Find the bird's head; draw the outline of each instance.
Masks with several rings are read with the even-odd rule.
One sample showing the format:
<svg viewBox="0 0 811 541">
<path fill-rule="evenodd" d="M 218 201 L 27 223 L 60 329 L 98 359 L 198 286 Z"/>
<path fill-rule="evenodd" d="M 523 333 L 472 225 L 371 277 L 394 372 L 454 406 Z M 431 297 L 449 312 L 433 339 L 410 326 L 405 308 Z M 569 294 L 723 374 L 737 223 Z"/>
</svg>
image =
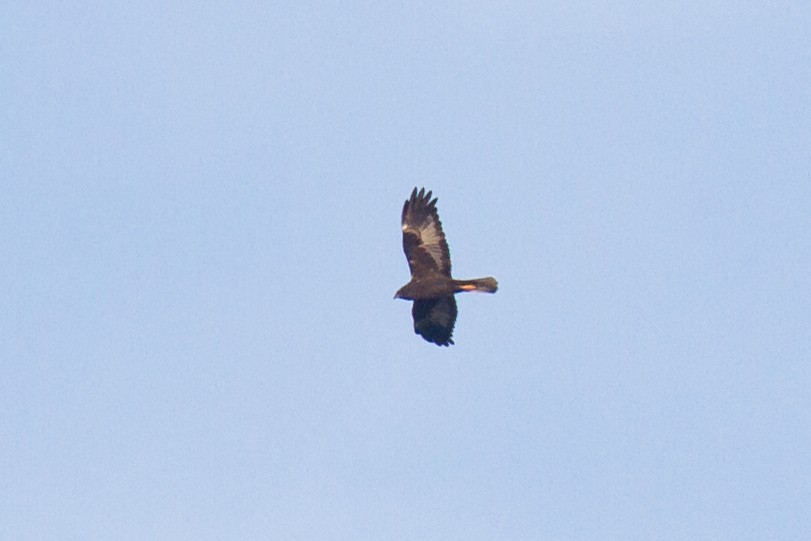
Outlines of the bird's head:
<svg viewBox="0 0 811 541">
<path fill-rule="evenodd" d="M 409 299 L 409 297 L 406 292 L 408 285 L 401 287 L 394 295 L 394 299 Z"/>
</svg>

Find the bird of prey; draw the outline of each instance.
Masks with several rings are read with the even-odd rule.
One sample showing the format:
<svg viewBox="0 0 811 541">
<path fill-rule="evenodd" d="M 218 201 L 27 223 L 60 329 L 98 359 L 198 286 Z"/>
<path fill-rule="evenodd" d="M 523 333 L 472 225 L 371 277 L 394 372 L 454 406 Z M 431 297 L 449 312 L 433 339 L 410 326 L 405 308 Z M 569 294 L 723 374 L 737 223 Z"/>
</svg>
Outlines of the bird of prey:
<svg viewBox="0 0 811 541">
<path fill-rule="evenodd" d="M 454 293 L 472 291 L 495 293 L 498 287 L 496 279 L 492 277 L 464 280 L 452 279 L 450 253 L 436 208 L 437 198 L 431 199 L 432 193 L 415 187 L 409 199 L 405 201 L 402 212 L 401 225 L 403 236 L 403 247 L 411 273 L 411 280 L 396 292 L 394 297 L 413 301 L 412 313 L 415 332 L 428 341 L 444 347 L 454 343 L 451 338 L 457 315 L 457 309 Z"/>
</svg>

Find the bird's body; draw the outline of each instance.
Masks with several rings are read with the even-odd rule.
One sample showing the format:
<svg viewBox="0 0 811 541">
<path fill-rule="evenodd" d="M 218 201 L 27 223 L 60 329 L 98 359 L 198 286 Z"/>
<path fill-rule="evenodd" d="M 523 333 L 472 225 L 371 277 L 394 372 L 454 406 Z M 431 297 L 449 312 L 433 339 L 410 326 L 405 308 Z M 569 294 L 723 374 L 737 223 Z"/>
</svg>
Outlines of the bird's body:
<svg viewBox="0 0 811 541">
<path fill-rule="evenodd" d="M 449 290 L 455 293 L 466 291 L 484 291 L 494 293 L 497 289 L 497 282 L 492 278 L 483 278 L 471 280 L 456 280 L 440 275 L 432 275 L 427 277 L 416 280 L 413 279 L 397 292 L 397 298 L 409 300 L 420 300 L 436 298 L 448 295 Z"/>
<path fill-rule="evenodd" d="M 498 289 L 497 281 L 491 277 L 468 280 L 457 280 L 452 278 L 449 250 L 436 209 L 436 198 L 431 199 L 432 192 L 414 188 L 410 198 L 404 203 L 401 220 L 403 235 L 403 247 L 412 276 L 410 281 L 396 292 L 395 297 L 414 301 L 412 312 L 415 332 L 419 334 L 426 340 L 441 346 L 446 346 L 454 343 L 451 338 L 458 310 L 453 294 L 465 291 L 479 291 L 493 293 Z"/>
</svg>

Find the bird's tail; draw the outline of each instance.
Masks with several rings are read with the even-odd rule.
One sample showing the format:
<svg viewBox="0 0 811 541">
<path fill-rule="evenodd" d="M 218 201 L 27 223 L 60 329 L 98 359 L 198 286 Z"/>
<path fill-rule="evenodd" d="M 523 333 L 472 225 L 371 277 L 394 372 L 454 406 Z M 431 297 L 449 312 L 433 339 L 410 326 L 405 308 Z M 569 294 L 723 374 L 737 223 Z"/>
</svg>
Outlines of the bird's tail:
<svg viewBox="0 0 811 541">
<path fill-rule="evenodd" d="M 495 293 L 498 288 L 498 284 L 495 278 L 491 277 L 484 277 L 486 278 L 481 278 L 469 280 L 456 280 L 455 283 L 459 291 L 475 291 L 491 293 Z"/>
</svg>

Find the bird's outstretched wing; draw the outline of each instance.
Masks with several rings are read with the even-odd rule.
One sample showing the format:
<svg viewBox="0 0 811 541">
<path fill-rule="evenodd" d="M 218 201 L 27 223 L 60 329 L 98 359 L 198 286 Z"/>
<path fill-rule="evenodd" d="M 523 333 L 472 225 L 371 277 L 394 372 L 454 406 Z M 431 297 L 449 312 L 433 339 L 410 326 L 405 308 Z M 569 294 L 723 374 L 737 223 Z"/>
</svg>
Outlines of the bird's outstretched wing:
<svg viewBox="0 0 811 541">
<path fill-rule="evenodd" d="M 415 333 L 419 334 L 426 340 L 441 346 L 447 346 L 455 343 L 451 338 L 457 315 L 457 307 L 454 297 L 450 296 L 424 300 L 417 300 L 413 302 L 412 312 Z"/>
<path fill-rule="evenodd" d="M 432 192 L 423 188 L 418 192 L 415 187 L 410 197 L 404 204 L 401 221 L 403 236 L 403 247 L 409 266 L 412 277 L 417 278 L 436 272 L 451 277 L 451 261 L 448 247 L 436 207 L 437 198 L 431 199 Z"/>
</svg>

